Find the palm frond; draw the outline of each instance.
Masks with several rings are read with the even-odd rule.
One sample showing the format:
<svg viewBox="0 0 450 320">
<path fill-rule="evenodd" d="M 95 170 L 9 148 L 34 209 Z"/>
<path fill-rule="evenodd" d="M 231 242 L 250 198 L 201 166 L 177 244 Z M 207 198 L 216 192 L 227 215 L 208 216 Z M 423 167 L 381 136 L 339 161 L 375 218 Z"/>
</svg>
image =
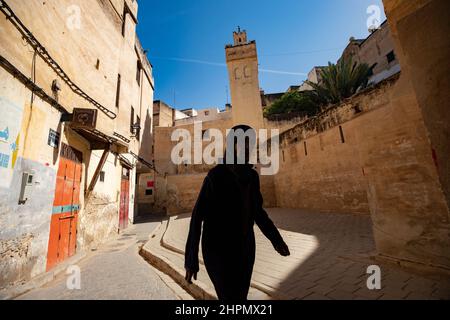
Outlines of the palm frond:
<svg viewBox="0 0 450 320">
<path fill-rule="evenodd" d="M 370 73 L 370 67 L 366 64 L 357 64 L 351 57 L 341 59 L 337 64 L 329 63 L 328 66 L 321 71 L 321 82 L 318 84 L 307 81 L 308 84 L 313 88 L 320 100 L 326 101 L 326 103 L 333 104 L 338 103 L 345 99 L 350 97 L 367 86 Z"/>
</svg>

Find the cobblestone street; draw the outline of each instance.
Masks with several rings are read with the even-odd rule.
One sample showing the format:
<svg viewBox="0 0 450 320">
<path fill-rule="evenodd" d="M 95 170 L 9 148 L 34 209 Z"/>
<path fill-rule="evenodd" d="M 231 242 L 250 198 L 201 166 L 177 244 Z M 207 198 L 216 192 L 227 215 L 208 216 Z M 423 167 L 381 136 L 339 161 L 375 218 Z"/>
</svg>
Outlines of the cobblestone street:
<svg viewBox="0 0 450 320">
<path fill-rule="evenodd" d="M 430 277 L 424 273 L 413 273 L 397 266 L 381 262 L 373 258 L 375 251 L 370 217 L 365 215 L 322 213 L 296 209 L 275 208 L 268 210 L 270 216 L 280 230 L 291 251 L 291 256 L 282 259 L 255 225 L 257 246 L 256 259 L 252 281 L 252 286 L 261 290 L 273 298 L 284 299 L 361 299 L 365 300 L 372 299 L 392 300 L 403 299 L 450 299 L 450 282 L 447 276 Z M 166 231 L 161 238 L 163 246 L 158 247 L 161 239 L 156 239 L 144 247 L 144 251 L 148 250 L 166 259 L 174 269 L 183 270 L 183 253 L 189 227 L 190 218 L 188 214 L 171 218 Z M 367 289 L 368 269 L 372 265 L 380 266 L 381 273 L 381 290 L 371 290 Z M 206 292 L 213 292 L 211 283 L 202 265 L 199 279 Z"/>
<path fill-rule="evenodd" d="M 66 285 L 67 275 L 61 274 L 52 282 L 45 286 L 22 295 L 17 299 L 45 300 L 49 299 L 68 300 L 104 300 L 109 299 L 116 300 L 121 299 L 132 300 L 171 300 L 179 298 L 161 279 L 158 271 L 152 268 L 138 253 L 140 246 L 147 241 L 149 235 L 160 222 L 149 222 L 132 226 L 116 239 L 109 242 L 90 254 L 77 265 L 81 268 L 81 290 L 69 290 Z"/>
<path fill-rule="evenodd" d="M 374 247 L 369 217 L 362 215 L 340 215 L 279 208 L 268 210 L 271 217 L 280 229 L 291 250 L 291 256 L 287 258 L 280 258 L 255 225 L 257 241 L 257 256 L 249 299 L 380 299 L 449 299 L 450 291 L 448 279 L 430 278 L 424 274 L 410 273 L 400 268 L 377 262 L 370 257 Z M 117 238 L 108 242 L 92 252 L 77 265 L 81 268 L 81 290 L 69 290 L 66 285 L 67 275 L 61 274 L 52 282 L 17 298 L 23 300 L 49 300 L 58 299 L 69 300 L 112 299 L 163 300 L 184 299 L 189 300 L 193 298 L 181 288 L 187 285 L 176 281 L 154 268 L 139 255 L 139 249 L 145 244 L 144 250 L 152 250 L 154 254 L 165 257 L 180 273 L 179 279 L 183 279 L 183 250 L 188 230 L 189 214 L 171 218 L 165 230 L 164 224 L 149 243 L 149 236 L 160 225 L 159 221 L 136 224 Z M 380 265 L 382 290 L 368 290 L 366 284 L 368 276 L 367 267 L 374 264 Z M 214 297 L 214 291 L 203 265 L 197 284 Z M 171 273 L 160 267 L 163 272 Z M 159 248 L 160 239 L 163 245 Z"/>
</svg>

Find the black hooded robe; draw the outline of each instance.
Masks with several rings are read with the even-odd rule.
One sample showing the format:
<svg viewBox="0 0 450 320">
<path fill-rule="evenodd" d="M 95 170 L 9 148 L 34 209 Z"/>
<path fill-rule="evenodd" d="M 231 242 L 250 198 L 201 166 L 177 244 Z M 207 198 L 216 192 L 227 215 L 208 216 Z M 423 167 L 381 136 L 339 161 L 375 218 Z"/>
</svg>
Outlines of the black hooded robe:
<svg viewBox="0 0 450 320">
<path fill-rule="evenodd" d="M 210 171 L 205 179 L 191 217 L 190 229 L 185 252 L 185 268 L 192 272 L 199 272 L 198 252 L 203 223 L 202 249 L 204 262 L 208 273 L 215 287 L 219 300 L 246 300 L 249 291 L 255 256 L 255 237 L 253 227 L 255 222 L 264 234 L 272 243 L 274 247 L 284 242 L 279 232 L 263 208 L 263 200 L 260 190 L 260 183 L 258 173 L 249 166 L 240 166 L 238 171 L 230 168 L 236 168 L 225 165 L 219 165 Z"/>
</svg>

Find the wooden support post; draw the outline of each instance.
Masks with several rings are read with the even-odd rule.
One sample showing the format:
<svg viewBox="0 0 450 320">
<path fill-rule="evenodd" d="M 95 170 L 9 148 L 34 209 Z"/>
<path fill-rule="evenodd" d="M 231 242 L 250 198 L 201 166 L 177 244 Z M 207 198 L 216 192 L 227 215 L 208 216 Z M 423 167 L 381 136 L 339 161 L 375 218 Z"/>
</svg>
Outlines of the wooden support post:
<svg viewBox="0 0 450 320">
<path fill-rule="evenodd" d="M 104 151 L 101 158 L 99 163 L 96 169 L 89 186 L 86 192 L 85 199 L 85 203 L 87 203 L 92 192 L 93 191 L 98 180 L 101 172 L 107 160 L 110 150 L 110 145 L 108 145 Z"/>
</svg>

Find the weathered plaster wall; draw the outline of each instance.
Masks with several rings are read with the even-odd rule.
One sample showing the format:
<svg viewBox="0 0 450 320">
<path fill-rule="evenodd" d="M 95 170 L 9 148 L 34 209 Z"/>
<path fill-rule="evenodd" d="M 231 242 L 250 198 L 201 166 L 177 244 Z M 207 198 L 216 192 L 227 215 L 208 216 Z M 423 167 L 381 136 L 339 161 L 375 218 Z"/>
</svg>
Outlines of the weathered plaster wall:
<svg viewBox="0 0 450 320">
<path fill-rule="evenodd" d="M 371 213 L 377 249 L 383 255 L 434 266 L 450 267 L 450 251 L 448 211 L 439 181 L 425 127 L 415 97 L 403 73 L 398 80 L 393 79 L 383 83 L 375 89 L 362 93 L 339 106 L 333 107 L 322 114 L 298 126 L 282 135 L 282 158 L 284 156 L 280 172 L 275 178 L 275 184 L 278 206 L 308 208 L 336 212 Z M 342 128 L 344 143 L 338 126 Z"/>
<path fill-rule="evenodd" d="M 207 173 L 190 174 L 185 174 L 169 175 L 164 178 L 157 178 L 158 182 L 157 188 L 156 201 L 155 205 L 161 210 L 169 215 L 174 215 L 192 212 L 203 182 Z M 274 184 L 272 177 L 266 176 L 261 176 L 261 191 L 263 195 L 265 207 L 276 207 L 276 202 Z"/>
<path fill-rule="evenodd" d="M 305 140 L 299 138 L 297 142 L 291 144 L 281 149 L 280 171 L 275 178 L 275 184 L 278 206 L 292 208 L 306 208 L 334 212 L 345 212 L 368 213 L 368 205 L 362 168 L 359 163 L 356 137 L 349 129 L 350 125 L 342 127 L 346 138 L 346 144 L 341 143 L 339 128 L 334 128 Z"/>
<path fill-rule="evenodd" d="M 155 140 L 155 151 L 154 155 L 155 159 L 155 166 L 158 173 L 155 178 L 155 191 L 153 211 L 158 212 L 172 214 L 191 211 L 195 203 L 194 197 L 197 196 L 206 173 L 214 166 L 189 164 L 187 166 L 183 165 L 175 165 L 172 161 L 171 156 L 172 150 L 178 143 L 171 141 L 171 136 L 173 131 L 179 129 L 184 129 L 189 131 L 192 137 L 194 137 L 194 124 L 176 127 L 156 127 L 154 132 Z M 232 128 L 232 119 L 210 121 L 202 123 L 203 129 L 215 128 L 221 130 L 224 136 L 227 129 Z M 209 145 L 209 142 L 204 142 L 203 146 Z M 192 148 L 192 156 L 194 150 Z"/>
<path fill-rule="evenodd" d="M 102 9 L 95 2 L 75 1 L 59 1 L 31 2 L 24 5 L 19 1 L 9 1 L 8 3 L 17 15 L 34 35 L 47 49 L 55 60 L 59 62 L 71 79 L 98 101 L 112 108 L 114 104 L 114 96 L 107 93 L 115 91 L 117 74 L 114 70 L 117 66 L 120 52 L 112 49 L 120 45 L 121 37 L 120 33 L 116 35 L 116 30 L 110 18 L 103 14 L 82 15 L 81 24 L 81 29 L 70 29 L 67 22 L 70 17 L 67 10 L 71 5 L 78 5 L 83 12 L 97 12 Z M 1 20 L 0 36 L 3 44 L 0 49 L 1 54 L 25 74 L 29 75 L 32 69 L 33 53 L 30 47 L 24 46 L 20 35 L 10 22 L 5 19 Z M 52 95 L 50 88 L 53 80 L 58 78 L 42 59 L 37 56 L 36 63 L 36 83 Z M 75 107 L 93 108 L 89 103 L 72 92 L 63 81 L 59 80 L 62 89 L 60 93 L 59 102 L 70 110 Z M 100 111 L 99 116 L 99 122 L 105 132 L 112 134 L 114 127 L 108 126 L 110 120 Z M 95 66 L 98 58 L 100 62 L 100 67 L 98 71 Z M 109 35 L 108 37 L 102 36 L 102 31 Z M 98 23 L 102 25 L 101 29 L 97 28 Z M 64 47 L 55 44 L 65 43 Z"/>
<path fill-rule="evenodd" d="M 304 116 L 298 116 L 288 119 L 272 119 L 264 118 L 264 128 L 267 129 L 278 129 L 280 133 L 282 133 L 286 131 L 291 129 L 305 120 L 307 118 Z"/>
<path fill-rule="evenodd" d="M 148 163 L 152 163 L 153 159 L 153 152 L 154 147 L 153 143 L 154 139 L 153 127 L 154 129 L 153 116 L 154 112 L 153 91 L 153 82 L 148 77 L 147 73 L 142 72 L 141 91 L 142 96 L 140 103 L 140 123 L 141 127 L 140 134 L 140 147 L 138 155 Z M 149 175 L 153 176 L 154 174 L 153 170 L 143 163 L 137 163 L 136 171 L 137 175 L 134 195 L 136 206 L 135 205 L 133 221 L 136 217 L 151 214 L 151 208 L 147 205 L 153 202 L 153 195 L 146 195 L 146 191 L 150 188 L 147 187 L 147 181 L 154 181 L 154 178 L 148 179 Z"/>
<path fill-rule="evenodd" d="M 155 190 L 154 186 L 155 178 L 155 171 L 151 171 L 153 172 L 140 174 L 137 186 L 138 186 L 137 198 L 140 204 L 144 205 L 153 204 L 155 200 Z M 151 189 L 151 194 L 147 193 L 147 190 L 149 193 Z"/>
<path fill-rule="evenodd" d="M 277 207 L 276 189 L 275 188 L 274 176 L 261 176 L 260 174 L 260 185 L 261 193 L 263 197 L 263 206 L 266 208 L 270 208 Z"/>
<path fill-rule="evenodd" d="M 201 187 L 206 174 L 192 174 L 188 175 L 172 175 L 167 177 L 167 214 L 170 215 L 183 214 L 181 213 L 191 212 L 194 206 L 198 196 Z"/>
<path fill-rule="evenodd" d="M 187 125 L 174 127 L 156 127 L 154 132 L 155 138 L 154 144 L 155 148 L 154 159 L 156 168 L 161 175 L 167 174 L 171 175 L 179 173 L 185 174 L 206 172 L 213 167 L 211 166 L 190 164 L 186 166 L 182 165 L 179 166 L 174 164 L 171 159 L 171 155 L 173 148 L 179 143 L 171 141 L 172 133 L 176 130 L 186 130 L 190 133 L 193 142 L 194 136 L 194 124 Z M 229 118 L 224 120 L 219 120 L 204 122 L 202 124 L 202 130 L 205 131 L 211 128 L 221 130 L 225 142 L 226 130 L 233 128 L 232 119 Z M 212 142 L 203 142 L 203 147 L 205 147 Z M 194 158 L 194 148 L 192 148 L 192 161 Z"/>
<path fill-rule="evenodd" d="M 60 142 L 69 143 L 83 153 L 89 160 L 89 153 L 87 142 L 71 130 L 60 124 L 61 114 L 36 96 L 31 106 L 31 93 L 6 72 L 0 68 L 1 85 L 0 90 L 0 101 L 2 109 L 8 117 L 3 117 L 1 123 L 5 122 L 11 135 L 7 141 L 1 142 L 3 153 L 4 146 L 11 147 L 10 159 L 0 169 L 0 242 L 1 268 L 0 288 L 13 282 L 27 280 L 45 271 L 47 254 L 49 232 L 55 189 L 57 169 L 59 165 L 59 150 L 48 145 L 48 134 L 50 129 L 57 131 L 61 134 Z M 18 204 L 23 172 L 28 172 L 34 174 L 34 182 L 31 194 L 25 204 Z M 86 177 L 82 176 L 82 186 L 86 182 Z M 86 162 L 83 166 L 83 173 L 86 166 Z"/>
<path fill-rule="evenodd" d="M 79 217 L 78 243 L 80 249 L 85 249 L 95 247 L 97 246 L 106 240 L 117 234 L 118 230 L 118 202 L 116 199 L 112 199 L 102 194 L 94 193 L 87 204 L 86 204 L 82 213 Z"/>
<path fill-rule="evenodd" d="M 29 103 L 31 96 L 23 86 L 19 85 L 12 76 L 0 68 L 0 108 L 3 113 L 0 123 L 0 130 L 9 134 L 2 136 L 0 143 L 2 158 L 0 169 L 0 242 L 0 287 L 4 287 L 11 282 L 28 278 L 45 270 L 46 262 L 45 254 L 47 249 L 48 235 L 54 188 L 50 187 L 55 185 L 56 174 L 52 158 L 41 158 L 44 154 L 37 151 L 43 145 L 34 135 L 37 128 L 25 130 L 32 121 L 38 121 L 40 125 L 39 130 L 44 130 L 54 122 L 54 117 L 46 116 L 41 109 L 49 107 L 37 98 L 34 108 L 35 118 L 26 121 L 24 115 L 29 114 Z M 22 176 L 22 172 L 29 172 L 35 174 L 35 183 L 33 187 L 33 196 L 23 205 L 18 205 Z M 25 158 L 24 145 L 34 146 L 34 151 L 30 148 L 29 152 L 35 155 L 34 159 Z M 54 111 L 57 118 L 58 112 Z"/>
<path fill-rule="evenodd" d="M 213 168 L 213 165 L 200 164 L 174 165 L 170 157 L 172 150 L 178 142 L 171 142 L 171 135 L 174 130 L 179 129 L 185 129 L 189 131 L 192 137 L 194 136 L 194 125 L 185 125 L 187 126 L 170 127 L 166 128 L 160 127 L 155 128 L 155 166 L 159 173 L 156 177 L 155 194 L 155 201 L 153 210 L 170 214 L 175 214 L 184 213 L 192 211 L 197 196 L 204 178 L 209 170 Z M 261 177 L 262 190 L 266 207 L 272 207 L 276 206 L 276 202 L 273 179 L 270 177 Z M 225 144 L 226 130 L 233 127 L 232 118 L 224 120 L 209 121 L 202 123 L 203 130 L 207 130 L 213 128 L 220 130 L 223 135 Z M 202 147 L 206 147 L 211 142 L 204 142 Z"/>
<path fill-rule="evenodd" d="M 85 249 L 97 245 L 117 233 L 118 227 L 118 215 L 120 200 L 120 191 L 121 173 L 122 167 L 118 158 L 114 155 L 110 153 L 103 168 L 104 176 L 104 181 L 98 181 L 87 203 L 83 202 L 83 210 L 79 217 L 79 226 L 78 241 L 81 249 Z M 103 151 L 93 151 L 90 160 L 87 174 L 89 184 L 102 156 Z"/>
<path fill-rule="evenodd" d="M 438 167 L 439 179 L 449 207 L 450 205 L 450 114 L 449 110 L 450 92 L 450 76 L 448 72 L 450 68 L 450 42 L 447 37 L 450 32 L 450 24 L 448 18 L 448 13 L 450 9 L 450 2 L 445 0 L 384 0 L 385 9 L 393 36 L 397 54 L 404 74 L 410 80 L 410 85 L 416 96 L 423 119 L 427 128 L 427 133 L 431 143 L 435 161 Z"/>
<path fill-rule="evenodd" d="M 117 231 L 120 178 L 121 166 L 111 154 L 105 167 L 107 183 L 96 186 L 90 202 L 86 204 L 84 200 L 84 192 L 91 180 L 101 152 L 91 153 L 89 142 L 60 122 L 61 114 L 49 105 L 31 94 L 20 82 L 0 67 L 0 109 L 6 114 L 0 120 L 0 136 L 5 123 L 9 129 L 9 136 L 0 142 L 0 152 L 10 157 L 1 156 L 4 166 L 0 168 L 0 268 L 1 272 L 0 287 L 19 281 L 27 280 L 45 271 L 47 254 L 49 231 L 60 150 L 49 146 L 47 142 L 49 130 L 53 129 L 61 135 L 60 140 L 83 153 L 82 177 L 77 244 L 77 251 L 98 243 Z M 126 18 L 126 36 L 122 36 L 123 1 L 52 0 L 43 2 L 25 1 L 7 1 L 13 11 L 59 64 L 68 76 L 91 97 L 118 115 L 115 121 L 98 111 L 97 130 L 112 137 L 114 130 L 131 139 L 130 150 L 137 154 L 148 156 L 151 152 L 151 144 L 141 151 L 141 144 L 130 132 L 130 109 L 134 106 L 136 116 L 140 116 L 143 127 L 141 131 L 141 142 L 144 134 L 151 132 L 153 89 L 152 77 L 143 77 L 140 86 L 135 78 L 139 53 L 136 48 L 135 22 L 129 14 Z M 30 79 L 35 75 L 35 83 L 49 95 L 55 98 L 70 112 L 75 108 L 95 108 L 91 104 L 73 92 L 40 57 L 33 58 L 34 52 L 11 23 L 1 15 L 0 24 L 0 54 Z M 34 195 L 24 205 L 18 205 L 20 183 L 24 170 L 35 173 Z M 74 11 L 69 9 L 75 5 L 81 9 L 80 28 L 70 28 Z M 122 76 L 119 108 L 115 108 L 117 81 L 119 72 Z M 130 220 L 133 221 L 134 188 L 130 190 Z M 127 0 L 133 16 L 137 14 L 137 1 Z M 57 95 L 51 89 L 52 83 L 57 78 L 61 88 Z M 136 171 L 132 170 L 131 185 L 135 182 Z M 129 155 L 129 160 L 134 164 L 135 160 Z"/>
<path fill-rule="evenodd" d="M 1 203 L 0 210 L 0 288 L 18 280 L 27 280 L 33 276 L 45 271 L 49 229 L 52 209 L 53 194 L 52 189 L 46 186 L 55 184 L 56 172 L 52 169 L 34 161 L 19 157 L 16 163 L 11 183 L 7 188 L 0 188 Z M 25 205 L 17 206 L 19 197 L 22 174 L 25 170 L 35 173 L 37 183 L 34 187 L 35 196 L 31 197 Z"/>
</svg>

